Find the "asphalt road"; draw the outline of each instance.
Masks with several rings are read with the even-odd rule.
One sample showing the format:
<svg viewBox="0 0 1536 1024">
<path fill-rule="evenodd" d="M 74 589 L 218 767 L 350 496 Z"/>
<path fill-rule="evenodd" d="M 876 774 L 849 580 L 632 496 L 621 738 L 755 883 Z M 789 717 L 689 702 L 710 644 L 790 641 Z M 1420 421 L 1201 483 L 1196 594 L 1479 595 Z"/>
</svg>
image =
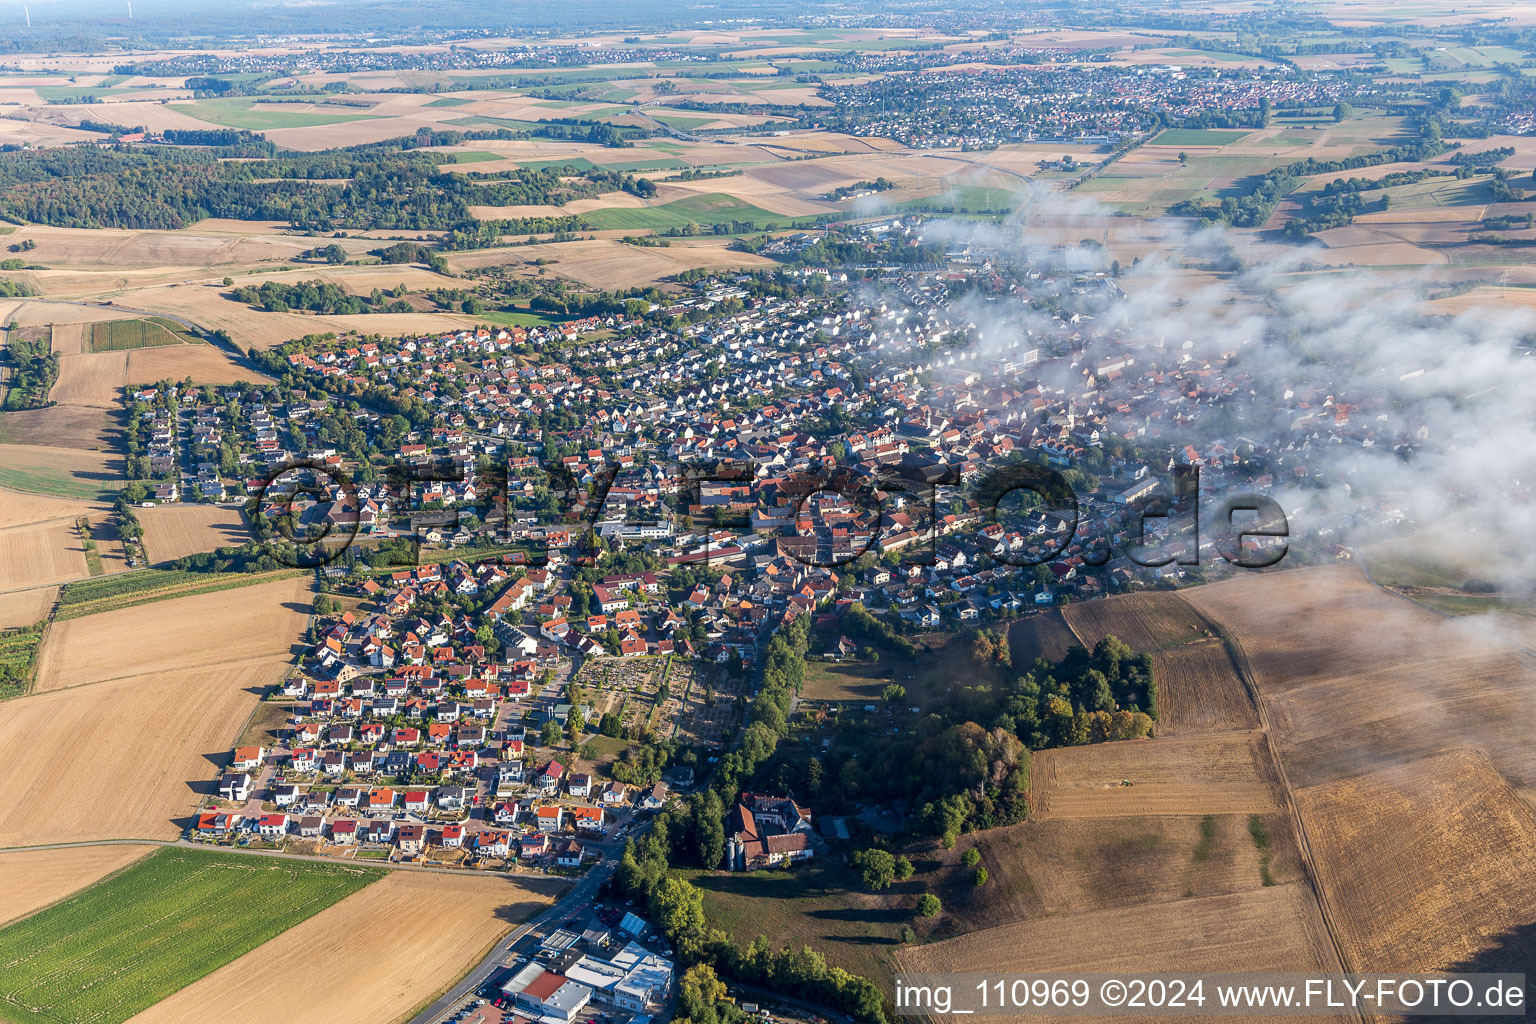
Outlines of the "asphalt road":
<svg viewBox="0 0 1536 1024">
<path fill-rule="evenodd" d="M 583 876 L 577 885 L 539 915 L 513 930 L 493 947 L 483 960 L 463 978 L 412 1020 L 411 1024 L 433 1024 L 449 1014 L 457 1005 L 480 989 L 502 965 L 510 951 L 526 936 L 555 926 L 572 916 L 579 915 L 591 905 L 598 891 L 614 873 L 618 864 L 620 847 L 616 850 L 605 849 L 603 859 Z"/>
</svg>

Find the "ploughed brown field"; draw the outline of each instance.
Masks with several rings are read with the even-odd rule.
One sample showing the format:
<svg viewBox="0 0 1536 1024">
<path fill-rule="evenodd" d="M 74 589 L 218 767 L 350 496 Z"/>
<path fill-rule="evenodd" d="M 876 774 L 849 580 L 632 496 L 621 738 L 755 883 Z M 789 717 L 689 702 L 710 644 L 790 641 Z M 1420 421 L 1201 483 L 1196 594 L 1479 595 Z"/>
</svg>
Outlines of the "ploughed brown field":
<svg viewBox="0 0 1536 1024">
<path fill-rule="evenodd" d="M 1059 610 L 1054 610 L 1029 616 L 1012 624 L 1007 632 L 1012 663 L 1021 668 L 1031 665 L 1038 657 L 1057 662 L 1063 657 L 1069 647 L 1080 642 L 1067 625 Z"/>
<path fill-rule="evenodd" d="M 1084 646 L 1090 648 L 1105 635 L 1115 635 L 1137 652 L 1151 652 L 1210 636 L 1206 624 L 1178 595 L 1170 592 L 1140 592 L 1097 600 L 1068 604 L 1062 610 L 1065 620 Z"/>
<path fill-rule="evenodd" d="M 1164 736 L 1256 729 L 1259 725 L 1255 705 L 1225 645 L 1219 641 L 1209 639 L 1153 654 L 1154 673 L 1158 686 L 1158 736 Z"/>
<path fill-rule="evenodd" d="M 1279 885 L 1301 879 L 1301 864 L 1282 811 L 1259 816 L 1269 843 L 1262 851 L 1253 836 L 1250 817 L 1244 814 L 1123 816 L 1035 820 L 962 838 L 956 850 L 977 849 L 990 876 L 987 885 L 977 889 L 966 876 L 946 900 L 946 914 L 960 918 L 964 931 L 1007 922 L 1250 890 L 1264 884 L 1266 866 L 1269 879 Z"/>
</svg>

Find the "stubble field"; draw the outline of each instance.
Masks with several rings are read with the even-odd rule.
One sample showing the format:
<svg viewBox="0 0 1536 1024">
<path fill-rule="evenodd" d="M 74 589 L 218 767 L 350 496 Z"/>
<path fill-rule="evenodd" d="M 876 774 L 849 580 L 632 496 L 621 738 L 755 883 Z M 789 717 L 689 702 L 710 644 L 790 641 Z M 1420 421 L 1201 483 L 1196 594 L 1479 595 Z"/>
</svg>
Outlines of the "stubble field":
<svg viewBox="0 0 1536 1024">
<path fill-rule="evenodd" d="M 1325 566 L 1231 580 L 1185 592 L 1188 599 L 1239 640 L 1265 704 L 1269 722 L 1293 785 L 1307 786 L 1460 747 L 1481 749 L 1513 784 L 1527 788 L 1536 782 L 1536 751 L 1528 740 L 1536 729 L 1536 669 L 1491 622 L 1443 619 L 1423 608 L 1372 587 L 1355 566 Z"/>
<path fill-rule="evenodd" d="M 56 622 L 39 660 L 37 691 L 41 693 L 171 668 L 182 671 L 250 662 L 257 659 L 285 659 L 302 632 L 311 603 L 311 583 L 303 576 L 189 597 L 177 598 Z"/>
<path fill-rule="evenodd" d="M 62 582 L 86 576 L 89 572 L 82 541 L 72 518 L 45 524 L 31 525 L 0 530 L 0 592 Z"/>
<path fill-rule="evenodd" d="M 0 594 L 0 629 L 31 625 L 45 619 L 58 595 L 58 586 L 42 586 Z"/>
<path fill-rule="evenodd" d="M 1344 948 L 1357 970 L 1448 970 L 1476 962 L 1482 971 L 1527 970 L 1536 949 L 1536 809 L 1516 795 L 1481 754 L 1454 750 L 1413 763 L 1300 790 L 1296 796 L 1309 829 L 1324 888 L 1339 913 Z"/>
<path fill-rule="evenodd" d="M 59 379 L 51 393 L 51 399 L 62 404 L 112 409 L 120 407 L 122 389 L 131 384 L 151 383 L 164 379 L 181 380 L 190 377 L 195 384 L 230 384 L 263 379 L 262 375 L 242 366 L 217 347 L 204 344 L 171 344 L 157 347 L 70 355 L 62 357 Z"/>
<path fill-rule="evenodd" d="M 1261 735 L 1231 734 L 1217 736 L 1124 741 L 1038 751 L 1032 760 L 1030 794 L 1032 817 L 1042 820 L 1057 818 L 1097 818 L 1121 815 L 1264 813 L 1280 808 L 1280 798 Z"/>
<path fill-rule="evenodd" d="M 280 680 L 287 662 L 271 659 L 191 669 L 169 667 L 97 684 L 34 694 L 8 702 L 0 722 L 0 776 L 8 781 L 0 792 L 0 847 L 124 838 L 173 839 L 181 832 L 177 820 L 191 814 L 227 759 L 228 750 L 263 689 Z"/>
<path fill-rule="evenodd" d="M 0 529 L 7 529 L 30 524 L 43 524 L 51 521 L 102 511 L 104 506 L 62 497 L 22 492 L 0 488 Z"/>
<path fill-rule="evenodd" d="M 239 509 L 216 505 L 178 503 L 142 510 L 137 514 L 144 528 L 144 541 L 147 558 L 152 563 L 159 563 L 226 546 L 237 546 L 251 540 L 251 534 Z"/>
<path fill-rule="evenodd" d="M 449 264 L 457 268 L 527 264 L 539 259 L 554 260 L 549 268 L 551 272 L 588 284 L 608 288 L 642 287 L 688 269 L 757 268 L 774 266 L 773 260 L 752 254 L 730 251 L 727 239 L 675 240 L 667 247 L 635 247 L 614 238 L 557 243 L 549 243 L 514 249 L 481 250 L 448 255 Z"/>
<path fill-rule="evenodd" d="M 1326 935 L 1304 884 L 1290 884 L 1150 905 L 1131 910 L 1114 908 L 999 926 L 935 943 L 904 947 L 896 956 L 902 970 L 911 973 L 960 971 L 997 974 L 1098 972 L 1169 973 L 1268 971 L 1337 971 Z M 972 1020 L 1011 1021 L 1019 1017 L 977 1017 Z M 1078 1017 L 1083 1020 L 1124 1018 Z"/>
</svg>

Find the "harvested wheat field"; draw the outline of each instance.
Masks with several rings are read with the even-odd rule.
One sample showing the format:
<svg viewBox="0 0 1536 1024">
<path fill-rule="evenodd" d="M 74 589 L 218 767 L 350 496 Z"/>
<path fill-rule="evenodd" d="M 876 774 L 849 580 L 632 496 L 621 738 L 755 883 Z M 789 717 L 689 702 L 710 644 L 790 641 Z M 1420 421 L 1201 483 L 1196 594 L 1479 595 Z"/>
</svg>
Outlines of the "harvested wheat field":
<svg viewBox="0 0 1536 1024">
<path fill-rule="evenodd" d="M 211 787 L 226 753 L 258 701 L 257 693 L 281 679 L 287 660 L 270 658 L 218 667 L 162 669 L 97 685 L 33 694 L 7 702 L 0 723 L 0 776 L 8 781 L 0 792 L 0 847 L 125 838 L 173 839 L 181 832 L 177 820 L 191 814 Z"/>
<path fill-rule="evenodd" d="M 128 291 L 122 300 L 125 306 L 182 317 L 208 330 L 222 329 L 238 340 L 241 348 L 266 349 L 309 334 L 333 331 L 342 334 L 353 329 L 390 336 L 454 329 L 469 321 L 463 318 L 434 314 L 368 314 L 353 316 L 323 316 L 286 312 L 264 312 L 223 297 L 223 286 L 205 287 L 152 286 Z M 253 371 L 245 371 L 246 379 L 259 379 Z"/>
<path fill-rule="evenodd" d="M 1011 658 L 1014 665 L 1024 668 L 1032 664 L 1037 657 L 1057 662 L 1064 657 L 1069 647 L 1080 644 L 1079 640 L 1067 625 L 1059 610 L 1054 609 L 1044 613 L 1032 615 L 1015 622 L 1008 628 L 1008 640 Z"/>
<path fill-rule="evenodd" d="M 148 383 L 167 378 L 178 380 L 190 377 L 194 384 L 218 385 L 266 380 L 265 376 L 238 363 L 221 349 L 209 344 L 184 344 L 132 350 L 128 352 L 127 383 Z"/>
<path fill-rule="evenodd" d="M 144 384 L 166 379 L 181 380 L 190 377 L 195 384 L 228 384 L 265 379 L 263 375 L 242 366 L 220 349 L 207 344 L 177 344 L 147 348 L 62 356 L 59 379 L 50 396 L 58 403 L 114 409 L 120 405 L 122 389 L 131 384 Z"/>
<path fill-rule="evenodd" d="M 1448 969 L 1477 956 L 1484 971 L 1518 971 L 1528 969 L 1536 950 L 1536 811 L 1511 789 L 1482 755 L 1468 751 L 1454 751 L 1415 762 L 1298 791 L 1297 802 L 1307 827 L 1325 894 L 1338 919 L 1341 943 L 1355 968 L 1386 972 Z M 1512 945 L 1498 946 L 1501 934 L 1518 929 L 1521 937 Z"/>
<path fill-rule="evenodd" d="M 83 888 L 147 855 L 155 847 L 140 845 L 117 845 L 0 853 L 0 924 L 28 915 Z"/>
<path fill-rule="evenodd" d="M 1170 592 L 1145 591 L 1098 600 L 1068 604 L 1061 609 L 1066 621 L 1085 647 L 1092 648 L 1104 635 L 1114 635 L 1138 653 L 1151 652 L 1205 638 L 1210 635 L 1203 621 L 1178 595 Z"/>
<path fill-rule="evenodd" d="M 51 346 L 52 351 L 61 355 L 78 354 L 84 351 L 83 343 L 85 332 L 85 325 L 81 323 L 55 324 L 52 329 Z"/>
<path fill-rule="evenodd" d="M 287 656 L 303 630 L 312 600 L 310 581 L 301 576 L 204 594 L 158 601 L 56 622 L 39 658 L 36 692 L 44 692 L 137 675 L 166 667 L 181 670 Z"/>
<path fill-rule="evenodd" d="M 449 254 L 449 264 L 456 270 L 494 265 L 530 264 L 541 258 L 554 261 L 549 268 L 552 272 L 589 284 L 612 288 L 644 286 L 689 269 L 754 268 L 769 266 L 773 262 L 765 257 L 730 250 L 728 239 L 668 239 L 672 244 L 666 248 L 630 246 L 617 239 L 595 239 L 503 249 L 484 250 Z"/>
<path fill-rule="evenodd" d="M 0 592 L 57 583 L 89 575 L 83 542 L 72 518 L 44 524 L 37 524 L 0 530 Z"/>
<path fill-rule="evenodd" d="M 59 376 L 50 394 L 51 400 L 60 404 L 109 408 L 117 407 L 121 398 L 120 390 L 127 382 L 128 351 L 72 354 L 61 356 Z"/>
<path fill-rule="evenodd" d="M 78 326 L 93 322 L 121 319 L 123 315 L 121 311 L 105 307 L 93 307 L 34 298 L 23 301 L 9 317 L 21 326 L 53 326 L 55 332 L 66 326 Z M 32 228 L 20 229 L 27 231 L 43 230 Z M 81 326 L 82 336 L 85 329 Z M 82 235 L 90 233 L 81 231 Z"/>
<path fill-rule="evenodd" d="M 1421 607 L 1371 586 L 1355 566 L 1327 566 L 1240 578 L 1186 591 L 1185 596 L 1239 641 L 1265 706 L 1268 723 L 1293 785 L 1308 786 L 1462 746 L 1483 750 L 1516 786 L 1536 785 L 1536 751 L 1529 739 L 1536 731 L 1536 676 L 1529 659 L 1489 622 L 1477 619 L 1444 619 Z"/>
<path fill-rule="evenodd" d="M 1257 709 L 1225 645 L 1215 639 L 1153 653 L 1153 667 L 1157 688 L 1157 734 L 1163 737 L 1195 733 L 1258 729 Z"/>
<path fill-rule="evenodd" d="M 35 624 L 46 619 L 58 595 L 58 586 L 42 586 L 0 594 L 0 630 Z"/>
<path fill-rule="evenodd" d="M 336 1021 L 367 1021 L 383 1024 L 403 1018 L 452 983 L 505 932 L 549 904 L 563 885 L 549 878 L 522 882 L 504 877 L 394 871 L 384 878 L 307 920 L 130 1019 L 133 1024 L 148 1024 L 280 1018 L 292 1024 L 331 1024 Z"/>
<path fill-rule="evenodd" d="M 144 542 L 148 560 L 152 563 L 160 563 L 226 546 L 237 546 L 251 540 L 251 534 L 239 509 L 216 505 L 179 503 L 141 510 L 138 515 L 144 529 Z"/>
<path fill-rule="evenodd" d="M 19 228 L 14 238 L 33 241 L 32 258 L 50 268 L 97 269 L 115 275 L 111 282 L 133 270 L 173 271 L 183 278 L 189 270 L 226 265 L 254 264 L 272 260 L 288 260 L 311 245 L 301 237 L 275 235 L 259 223 L 249 225 L 237 234 L 203 229 L 204 221 L 179 230 L 90 229 L 29 225 Z M 123 318 L 123 311 L 105 307 L 61 306 L 53 314 L 60 323 Z"/>
<path fill-rule="evenodd" d="M 1260 734 L 1237 734 L 1200 737 L 1133 740 L 1037 751 L 1031 765 L 1030 796 L 1032 816 L 1042 820 L 1132 815 L 1262 813 L 1281 807 L 1277 781 Z"/>
<path fill-rule="evenodd" d="M 902 947 L 895 957 L 902 972 L 1071 973 L 1075 972 L 1196 973 L 1303 971 L 1318 973 L 1339 970 L 1308 887 L 1299 882 L 1247 891 L 1154 904 L 1131 911 L 1114 908 L 1005 925 L 938 942 Z M 1023 1017 L 977 1017 L 969 1020 L 1018 1021 Z M 1073 1017 L 1077 1020 L 1117 1020 L 1125 1018 Z"/>
</svg>

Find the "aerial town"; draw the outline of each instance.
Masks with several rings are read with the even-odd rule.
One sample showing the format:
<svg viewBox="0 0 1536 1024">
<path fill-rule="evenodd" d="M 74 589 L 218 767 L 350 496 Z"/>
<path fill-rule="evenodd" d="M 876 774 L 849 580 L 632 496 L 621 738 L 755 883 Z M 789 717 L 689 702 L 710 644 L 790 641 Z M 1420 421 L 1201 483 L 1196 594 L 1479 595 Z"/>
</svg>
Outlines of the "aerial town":
<svg viewBox="0 0 1536 1024">
<path fill-rule="evenodd" d="M 1365 977 L 1452 977 L 1512 1001 L 1536 948 L 1536 606 L 1531 596 L 1536 368 L 1536 16 L 1499 0 L 1441 9 L 1358 0 L 1292 5 L 819 5 L 649 0 L 634 6 L 140 1 L 122 9 L 56 0 L 17 7 L 0 27 L 0 987 L 0 1024 L 336 1024 L 869 1024 L 1062 1010 L 1117 1018 L 1105 972 L 1163 993 L 1176 979 L 1233 1020 L 1300 1006 L 1338 1021 L 1411 1017 L 1414 1006 L 1306 1003 L 1310 988 Z M 1221 985 L 1242 974 L 1278 979 L 1261 1005 Z"/>
</svg>

